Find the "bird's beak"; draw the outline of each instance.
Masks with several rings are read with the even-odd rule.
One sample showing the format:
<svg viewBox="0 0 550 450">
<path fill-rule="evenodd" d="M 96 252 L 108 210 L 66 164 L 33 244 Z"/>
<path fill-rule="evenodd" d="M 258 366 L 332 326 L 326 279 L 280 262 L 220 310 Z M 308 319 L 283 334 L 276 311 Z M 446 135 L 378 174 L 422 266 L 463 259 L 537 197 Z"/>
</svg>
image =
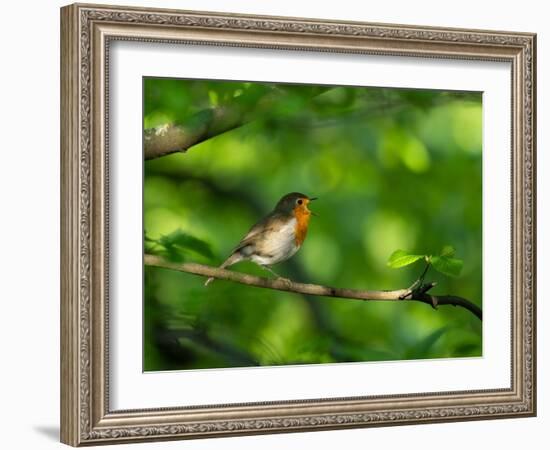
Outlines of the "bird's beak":
<svg viewBox="0 0 550 450">
<path fill-rule="evenodd" d="M 312 197 L 314 198 L 309 198 L 309 200 L 308 198 L 309 202 L 319 199 L 316 197 Z M 309 210 L 312 215 L 314 216 L 318 216 L 318 214 L 310 210 Z"/>
</svg>

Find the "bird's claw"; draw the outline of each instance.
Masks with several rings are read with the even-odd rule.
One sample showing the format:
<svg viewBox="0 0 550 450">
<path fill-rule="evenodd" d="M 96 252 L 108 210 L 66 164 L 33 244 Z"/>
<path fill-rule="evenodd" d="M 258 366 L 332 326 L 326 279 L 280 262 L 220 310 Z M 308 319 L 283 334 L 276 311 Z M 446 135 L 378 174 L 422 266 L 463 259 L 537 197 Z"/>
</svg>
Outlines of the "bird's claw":
<svg viewBox="0 0 550 450">
<path fill-rule="evenodd" d="M 290 287 L 292 284 L 291 280 L 287 278 L 278 276 L 277 281 L 281 281 L 282 282 L 288 287 Z"/>
</svg>

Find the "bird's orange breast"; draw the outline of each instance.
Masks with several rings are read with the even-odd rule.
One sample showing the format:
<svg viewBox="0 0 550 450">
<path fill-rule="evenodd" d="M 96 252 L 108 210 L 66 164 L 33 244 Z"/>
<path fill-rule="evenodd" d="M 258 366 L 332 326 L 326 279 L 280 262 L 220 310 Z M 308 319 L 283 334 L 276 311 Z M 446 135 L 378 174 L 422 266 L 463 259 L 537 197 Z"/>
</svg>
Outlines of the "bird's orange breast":
<svg viewBox="0 0 550 450">
<path fill-rule="evenodd" d="M 307 209 L 298 207 L 294 209 L 294 214 L 296 219 L 295 234 L 295 242 L 298 247 L 301 246 L 306 237 L 308 229 L 308 226 L 311 214 Z"/>
</svg>

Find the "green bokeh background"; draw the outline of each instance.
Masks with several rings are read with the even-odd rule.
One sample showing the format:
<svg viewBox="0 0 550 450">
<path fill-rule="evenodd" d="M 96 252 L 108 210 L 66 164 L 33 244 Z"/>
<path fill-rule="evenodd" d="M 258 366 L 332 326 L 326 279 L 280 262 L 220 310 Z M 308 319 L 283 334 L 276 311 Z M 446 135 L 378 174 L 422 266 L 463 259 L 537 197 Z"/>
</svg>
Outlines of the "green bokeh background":
<svg viewBox="0 0 550 450">
<path fill-rule="evenodd" d="M 177 250 L 183 260 L 219 265 L 252 225 L 271 210 L 282 195 L 295 190 L 319 198 L 311 207 L 315 212 L 304 246 L 292 259 L 274 267 L 277 272 L 293 280 L 361 289 L 394 289 L 408 287 L 424 269 L 421 262 L 396 271 L 385 264 L 395 249 L 436 255 L 445 244 L 452 244 L 465 265 L 459 278 L 449 278 L 430 269 L 426 278 L 438 283 L 432 294 L 456 294 L 482 306 L 482 99 L 480 93 L 363 87 L 343 87 L 145 78 L 144 83 L 144 128 L 150 128 L 172 122 L 185 124 L 201 111 L 246 103 L 246 124 L 191 147 L 188 151 L 144 162 L 144 226 L 147 237 L 154 241 L 179 230 L 209 245 L 213 256 L 184 246 Z M 205 289 L 203 277 L 145 266 L 144 363 L 145 371 L 277 365 L 481 356 L 482 352 L 482 322 L 465 309 L 445 305 L 436 310 L 419 302 L 367 302 L 300 295 L 256 288 L 218 280 Z M 264 276 L 264 270 L 244 261 L 231 269 Z M 146 249 L 153 251 L 155 246 L 146 241 Z"/>
</svg>

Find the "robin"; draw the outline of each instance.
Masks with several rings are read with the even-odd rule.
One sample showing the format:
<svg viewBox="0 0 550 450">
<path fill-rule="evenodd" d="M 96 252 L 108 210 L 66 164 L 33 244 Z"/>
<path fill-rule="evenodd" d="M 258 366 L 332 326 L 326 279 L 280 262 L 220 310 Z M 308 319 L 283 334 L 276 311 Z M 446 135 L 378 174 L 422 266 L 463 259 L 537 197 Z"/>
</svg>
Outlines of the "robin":
<svg viewBox="0 0 550 450">
<path fill-rule="evenodd" d="M 295 192 L 284 195 L 276 205 L 273 211 L 254 225 L 244 237 L 226 260 L 221 264 L 220 268 L 226 268 L 241 261 L 248 260 L 255 262 L 279 278 L 281 278 L 269 267 L 273 265 L 289 259 L 299 250 L 306 237 L 310 218 L 313 213 L 308 208 L 309 202 L 317 199 Z M 208 278 L 205 287 L 215 279 Z"/>
</svg>

